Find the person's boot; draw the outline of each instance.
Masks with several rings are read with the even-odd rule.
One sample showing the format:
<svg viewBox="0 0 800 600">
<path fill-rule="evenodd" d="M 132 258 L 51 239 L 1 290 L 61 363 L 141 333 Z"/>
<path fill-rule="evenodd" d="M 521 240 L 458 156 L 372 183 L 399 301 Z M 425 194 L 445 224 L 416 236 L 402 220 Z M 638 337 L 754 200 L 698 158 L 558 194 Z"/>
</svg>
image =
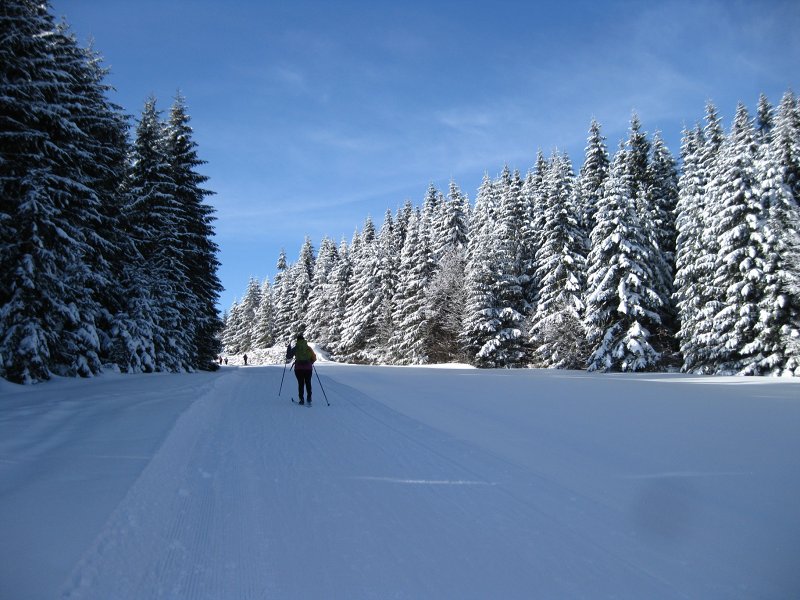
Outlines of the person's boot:
<svg viewBox="0 0 800 600">
<path fill-rule="evenodd" d="M 309 394 L 308 401 L 308 405 L 310 406 L 312 404 L 312 400 L 310 395 Z"/>
<path fill-rule="evenodd" d="M 304 400 L 302 396 L 301 396 L 299 400 L 299 404 L 302 405 L 304 405 Z"/>
</svg>

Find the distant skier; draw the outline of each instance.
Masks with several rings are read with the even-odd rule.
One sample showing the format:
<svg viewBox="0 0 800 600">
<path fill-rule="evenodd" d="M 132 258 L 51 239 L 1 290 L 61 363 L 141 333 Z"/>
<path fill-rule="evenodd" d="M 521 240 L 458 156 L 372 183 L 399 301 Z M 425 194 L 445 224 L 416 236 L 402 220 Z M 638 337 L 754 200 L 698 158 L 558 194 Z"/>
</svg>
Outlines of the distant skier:
<svg viewBox="0 0 800 600">
<path fill-rule="evenodd" d="M 247 366 L 248 357 L 245 353 L 243 356 L 244 365 Z"/>
<path fill-rule="evenodd" d="M 297 344 L 293 348 L 290 344 L 287 348 L 286 357 L 287 361 L 294 357 L 295 358 L 294 369 L 298 384 L 299 404 L 304 405 L 304 387 L 309 405 L 312 403 L 312 381 L 313 364 L 316 360 L 316 354 L 308 345 L 302 334 L 297 334 Z"/>
</svg>

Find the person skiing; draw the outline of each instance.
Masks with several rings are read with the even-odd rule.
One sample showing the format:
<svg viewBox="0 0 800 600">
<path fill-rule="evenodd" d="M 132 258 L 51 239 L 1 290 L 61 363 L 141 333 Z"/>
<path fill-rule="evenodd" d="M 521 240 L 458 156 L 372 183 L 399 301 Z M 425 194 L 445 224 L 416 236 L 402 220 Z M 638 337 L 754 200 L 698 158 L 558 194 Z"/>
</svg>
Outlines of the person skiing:
<svg viewBox="0 0 800 600">
<path fill-rule="evenodd" d="M 247 354 L 244 354 L 243 357 L 244 365 L 247 366 L 248 359 Z"/>
<path fill-rule="evenodd" d="M 309 406 L 312 402 L 312 381 L 313 364 L 316 360 L 316 355 L 313 350 L 308 345 L 302 334 L 298 334 L 296 344 L 293 348 L 290 343 L 287 349 L 286 357 L 289 361 L 293 356 L 295 360 L 293 367 L 298 384 L 299 405 L 305 404 L 304 397 L 304 387 Z"/>
</svg>

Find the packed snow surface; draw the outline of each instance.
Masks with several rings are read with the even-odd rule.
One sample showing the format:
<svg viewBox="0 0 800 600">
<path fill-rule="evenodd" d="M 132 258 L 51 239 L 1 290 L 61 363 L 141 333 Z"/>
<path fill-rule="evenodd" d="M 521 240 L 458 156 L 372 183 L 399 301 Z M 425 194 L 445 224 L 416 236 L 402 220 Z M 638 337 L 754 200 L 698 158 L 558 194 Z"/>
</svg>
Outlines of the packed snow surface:
<svg viewBox="0 0 800 600">
<path fill-rule="evenodd" d="M 214 374 L 105 376 L 92 380 L 63 380 L 24 388 L 0 382 L 0 599 L 40 599 L 479 598 L 800 598 L 800 387 L 796 381 L 668 375 L 603 375 L 564 371 L 354 367 L 325 363 L 317 369 L 331 405 L 327 406 L 316 377 L 313 408 L 298 407 L 295 379 L 288 369 L 280 397 L 282 366 L 226 367 Z"/>
</svg>

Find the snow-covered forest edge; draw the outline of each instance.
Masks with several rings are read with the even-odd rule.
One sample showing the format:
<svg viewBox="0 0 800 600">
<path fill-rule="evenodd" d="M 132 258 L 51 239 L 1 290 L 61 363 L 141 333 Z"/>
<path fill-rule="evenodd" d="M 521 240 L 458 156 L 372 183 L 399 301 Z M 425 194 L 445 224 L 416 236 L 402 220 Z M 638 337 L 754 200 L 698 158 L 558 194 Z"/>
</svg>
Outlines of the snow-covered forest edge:
<svg viewBox="0 0 800 600">
<path fill-rule="evenodd" d="M 707 104 L 704 122 L 684 130 L 679 167 L 658 132 L 649 137 L 636 114 L 632 118 L 628 137 L 611 158 L 599 122 L 591 122 L 583 163 L 577 175 L 567 154 L 556 152 L 546 159 L 541 152 L 526 176 L 505 167 L 496 179 L 485 175 L 473 205 L 453 180 L 446 196 L 431 183 L 421 207 L 408 201 L 395 213 L 388 209 L 379 230 L 369 216 L 349 243 L 322 239 L 318 252 L 307 237 L 294 264 L 281 252 L 274 281 L 251 279 L 243 296 L 224 315 L 223 345 L 230 356 L 247 353 L 257 362 L 282 361 L 281 346 L 301 332 L 331 353 L 334 360 L 372 364 L 414 364 L 464 362 L 481 367 L 519 367 L 584 368 L 607 371 L 681 370 L 701 374 L 800 375 L 800 107 L 796 95 L 787 90 L 776 109 L 762 94 L 755 119 L 741 103 L 727 135 L 714 104 Z"/>
<path fill-rule="evenodd" d="M 211 192 L 201 187 L 207 178 L 196 171 L 200 164 L 184 99 L 178 94 L 165 121 L 152 98 L 147 100 L 131 141 L 129 117 L 110 100 L 99 55 L 91 48 L 81 48 L 65 23 L 55 24 L 48 1 L 8 0 L 0 8 L 0 376 L 13 382 L 30 383 L 49 379 L 53 375 L 90 376 L 108 368 L 125 372 L 184 371 L 216 368 L 221 321 L 216 305 L 222 288 L 217 275 L 217 246 L 213 239 L 213 208 L 204 201 Z"/>
<path fill-rule="evenodd" d="M 658 133 L 649 136 L 634 115 L 628 138 L 611 157 L 599 123 L 592 121 L 583 164 L 577 175 L 567 154 L 540 155 L 527 175 L 505 168 L 497 178 L 485 177 L 473 204 L 453 181 L 446 195 L 431 185 L 422 205 L 388 210 L 379 230 L 369 217 L 348 243 L 323 239 L 317 251 L 308 238 L 294 264 L 282 252 L 274 281 L 251 281 L 244 296 L 221 317 L 217 308 L 221 287 L 211 207 L 184 97 L 177 96 L 165 120 L 150 97 L 132 131 L 129 116 L 108 98 L 107 73 L 96 50 L 81 47 L 65 22 L 55 23 L 48 1 L 8 0 L 0 16 L 0 378 L 29 384 L 59 376 L 90 376 L 104 370 L 177 372 L 215 369 L 221 349 L 232 355 L 283 345 L 300 331 L 339 361 L 375 364 L 467 363 L 481 367 L 553 367 L 613 371 L 682 369 L 694 373 L 798 375 L 800 348 L 800 106 L 790 90 L 775 107 L 762 96 L 754 119 L 741 104 L 727 134 L 713 104 L 708 104 L 704 123 L 685 131 L 679 166 Z"/>
</svg>

